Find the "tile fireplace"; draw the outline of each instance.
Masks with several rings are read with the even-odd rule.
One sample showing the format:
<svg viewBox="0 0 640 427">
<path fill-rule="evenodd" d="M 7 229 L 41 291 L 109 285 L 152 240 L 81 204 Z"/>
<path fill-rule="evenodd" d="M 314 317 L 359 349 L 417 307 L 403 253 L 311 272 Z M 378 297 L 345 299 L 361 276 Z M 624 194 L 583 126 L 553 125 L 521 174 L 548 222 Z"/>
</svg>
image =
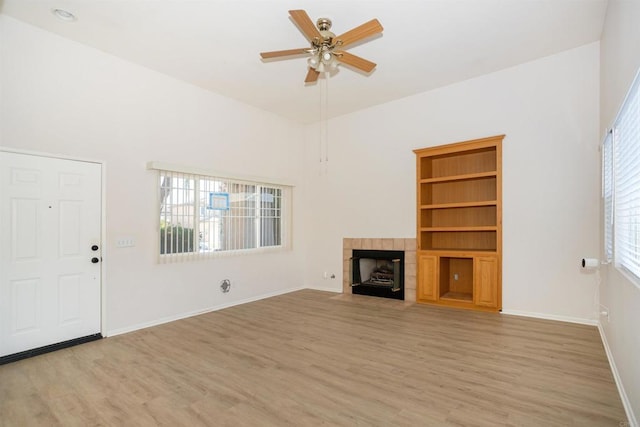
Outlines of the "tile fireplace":
<svg viewBox="0 0 640 427">
<path fill-rule="evenodd" d="M 410 302 L 416 302 L 416 238 L 343 238 L 343 294 L 360 294 L 404 300 Z"/>
</svg>

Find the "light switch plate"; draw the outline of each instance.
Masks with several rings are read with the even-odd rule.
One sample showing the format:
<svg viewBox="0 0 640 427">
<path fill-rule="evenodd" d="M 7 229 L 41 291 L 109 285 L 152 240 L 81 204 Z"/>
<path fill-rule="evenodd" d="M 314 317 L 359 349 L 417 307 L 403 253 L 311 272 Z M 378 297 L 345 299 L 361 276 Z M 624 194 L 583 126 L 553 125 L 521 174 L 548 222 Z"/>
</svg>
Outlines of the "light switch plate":
<svg viewBox="0 0 640 427">
<path fill-rule="evenodd" d="M 116 247 L 122 248 L 127 247 L 131 247 L 135 246 L 135 239 L 132 237 L 121 237 L 116 240 Z"/>
</svg>

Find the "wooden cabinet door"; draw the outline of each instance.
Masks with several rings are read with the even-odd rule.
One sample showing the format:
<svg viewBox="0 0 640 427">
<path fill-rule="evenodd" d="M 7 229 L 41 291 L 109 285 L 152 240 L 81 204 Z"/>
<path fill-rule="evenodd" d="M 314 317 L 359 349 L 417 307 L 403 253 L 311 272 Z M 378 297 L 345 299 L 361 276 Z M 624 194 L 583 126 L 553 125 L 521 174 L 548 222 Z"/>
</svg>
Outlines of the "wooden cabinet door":
<svg viewBox="0 0 640 427">
<path fill-rule="evenodd" d="M 478 257 L 474 258 L 474 304 L 481 306 L 494 308 L 498 308 L 498 259 L 494 256 L 487 256 L 485 257 Z"/>
<path fill-rule="evenodd" d="M 438 267 L 437 269 L 438 256 L 421 254 L 418 257 L 418 273 L 417 296 L 418 301 L 437 301 L 438 297 Z"/>
</svg>

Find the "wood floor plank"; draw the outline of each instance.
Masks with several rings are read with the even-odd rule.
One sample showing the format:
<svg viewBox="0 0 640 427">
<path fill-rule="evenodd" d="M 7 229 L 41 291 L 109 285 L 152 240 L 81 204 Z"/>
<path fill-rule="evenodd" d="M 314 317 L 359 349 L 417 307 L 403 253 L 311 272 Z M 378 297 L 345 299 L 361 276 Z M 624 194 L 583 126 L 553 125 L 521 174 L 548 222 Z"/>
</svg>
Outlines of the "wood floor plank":
<svg viewBox="0 0 640 427">
<path fill-rule="evenodd" d="M 417 426 L 619 426 L 626 418 L 599 335 L 595 327 L 489 313 L 472 312 L 355 295 L 339 295 L 319 291 L 305 290 L 234 307 L 82 345 L 0 366 L 0 426 L 148 425 L 195 426 Z"/>
</svg>

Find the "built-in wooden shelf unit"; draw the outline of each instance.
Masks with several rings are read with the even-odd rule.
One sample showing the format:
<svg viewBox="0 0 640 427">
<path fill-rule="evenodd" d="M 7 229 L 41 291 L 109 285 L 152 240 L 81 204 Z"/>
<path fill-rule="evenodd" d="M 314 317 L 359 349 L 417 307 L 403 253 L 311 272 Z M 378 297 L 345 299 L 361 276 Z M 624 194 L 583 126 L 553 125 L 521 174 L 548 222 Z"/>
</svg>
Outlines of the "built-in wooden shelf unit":
<svg viewBox="0 0 640 427">
<path fill-rule="evenodd" d="M 417 208 L 418 278 L 416 298 L 418 302 L 489 311 L 501 310 L 502 200 L 501 186 L 502 176 L 502 142 L 504 135 L 492 137 L 415 150 L 417 161 Z"/>
</svg>

